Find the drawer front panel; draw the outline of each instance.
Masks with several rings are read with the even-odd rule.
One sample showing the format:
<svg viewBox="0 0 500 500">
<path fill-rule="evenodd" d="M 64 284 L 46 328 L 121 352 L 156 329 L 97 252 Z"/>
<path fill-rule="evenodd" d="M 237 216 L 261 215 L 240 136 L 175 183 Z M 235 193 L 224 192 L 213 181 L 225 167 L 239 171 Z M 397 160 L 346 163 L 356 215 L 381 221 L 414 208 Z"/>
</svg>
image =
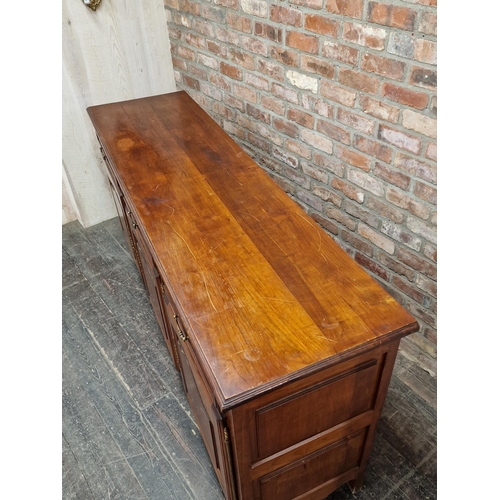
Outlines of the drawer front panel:
<svg viewBox="0 0 500 500">
<path fill-rule="evenodd" d="M 330 483 L 337 477 L 357 467 L 359 464 L 366 434 L 366 428 L 323 449 L 288 466 L 260 479 L 254 487 L 255 497 L 264 500 L 290 500 L 299 497 L 308 491 L 320 489 L 325 483 Z"/>
<path fill-rule="evenodd" d="M 372 408 L 378 380 L 377 374 L 378 368 L 377 360 L 374 359 L 328 380 L 258 410 L 256 414 L 257 458 L 262 459 L 330 428 Z"/>
</svg>

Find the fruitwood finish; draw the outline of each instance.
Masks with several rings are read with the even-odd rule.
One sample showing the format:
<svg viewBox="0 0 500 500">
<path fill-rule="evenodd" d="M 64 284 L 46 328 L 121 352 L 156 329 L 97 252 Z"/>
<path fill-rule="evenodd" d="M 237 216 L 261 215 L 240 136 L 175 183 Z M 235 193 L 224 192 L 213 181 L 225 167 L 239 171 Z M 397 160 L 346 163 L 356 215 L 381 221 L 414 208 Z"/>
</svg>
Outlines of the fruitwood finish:
<svg viewBox="0 0 500 500">
<path fill-rule="evenodd" d="M 419 328 L 415 320 L 336 244 L 322 231 L 184 91 L 175 93 L 87 108 L 97 133 L 122 227 L 144 281 L 169 350 L 182 377 L 184 387 L 224 493 L 228 499 L 320 499 L 347 481 L 354 490 L 360 487 L 401 338 Z"/>
</svg>

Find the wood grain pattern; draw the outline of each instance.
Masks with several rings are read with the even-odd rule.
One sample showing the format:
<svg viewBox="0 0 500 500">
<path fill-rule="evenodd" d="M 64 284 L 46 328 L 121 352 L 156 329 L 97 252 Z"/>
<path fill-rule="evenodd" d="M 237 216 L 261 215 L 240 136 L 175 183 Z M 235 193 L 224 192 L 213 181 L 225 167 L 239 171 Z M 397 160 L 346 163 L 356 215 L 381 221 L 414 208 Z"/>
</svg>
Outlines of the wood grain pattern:
<svg viewBox="0 0 500 500">
<path fill-rule="evenodd" d="M 124 193 L 140 231 L 147 241 L 182 319 L 186 325 L 215 392 L 221 410 L 294 378 L 417 330 L 418 326 L 414 319 L 305 214 L 251 159 L 185 92 L 168 94 L 89 108 L 89 113 L 111 164 L 124 184 Z"/>
</svg>

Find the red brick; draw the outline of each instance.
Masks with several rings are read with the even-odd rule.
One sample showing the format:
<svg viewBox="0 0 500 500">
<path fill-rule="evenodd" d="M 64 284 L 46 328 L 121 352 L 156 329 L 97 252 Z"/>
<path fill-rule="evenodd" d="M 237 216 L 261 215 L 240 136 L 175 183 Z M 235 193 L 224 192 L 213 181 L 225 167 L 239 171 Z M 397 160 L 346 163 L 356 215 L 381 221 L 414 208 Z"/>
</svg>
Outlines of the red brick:
<svg viewBox="0 0 500 500">
<path fill-rule="evenodd" d="M 318 119 L 317 123 L 316 130 L 335 140 L 344 144 L 349 145 L 350 143 L 350 136 L 349 132 L 342 128 L 336 125 L 329 121 Z"/>
<path fill-rule="evenodd" d="M 352 231 L 356 228 L 356 222 L 344 212 L 332 206 L 327 206 L 325 209 L 325 213 L 328 217 L 337 221 L 345 226 Z"/>
<path fill-rule="evenodd" d="M 289 154 L 288 152 L 282 149 L 275 146 L 272 151 L 273 156 L 279 160 L 287 164 L 296 169 L 298 168 L 298 158 Z"/>
<path fill-rule="evenodd" d="M 280 134 L 276 133 L 275 131 L 268 128 L 263 125 L 259 124 L 257 131 L 261 136 L 266 138 L 270 140 L 276 145 L 281 146 L 283 143 L 283 139 Z"/>
<path fill-rule="evenodd" d="M 424 109 L 428 103 L 428 97 L 426 94 L 406 89 L 390 83 L 384 83 L 381 90 L 382 95 L 393 101 L 419 109 Z"/>
<path fill-rule="evenodd" d="M 218 61 L 214 58 L 201 53 L 199 53 L 198 56 L 198 62 L 212 69 L 217 70 L 218 68 Z"/>
<path fill-rule="evenodd" d="M 348 243 L 354 248 L 358 250 L 371 257 L 373 253 L 373 247 L 365 241 L 357 237 L 350 232 L 342 228 L 341 233 L 342 239 Z"/>
<path fill-rule="evenodd" d="M 227 43 L 238 46 L 240 44 L 239 39 L 239 35 L 235 32 L 218 27 L 216 29 L 216 39 L 223 43 Z"/>
<path fill-rule="evenodd" d="M 381 124 L 379 127 L 378 138 L 382 140 L 400 148 L 406 150 L 415 154 L 419 154 L 422 146 L 421 140 L 417 137 L 409 135 L 399 130 Z"/>
<path fill-rule="evenodd" d="M 246 83 L 259 89 L 266 90 L 268 90 L 269 86 L 269 84 L 268 80 L 264 78 L 253 73 L 247 72 L 244 79 Z"/>
<path fill-rule="evenodd" d="M 383 120 L 389 121 L 393 123 L 397 123 L 399 115 L 399 109 L 391 105 L 381 102 L 370 97 L 364 95 L 360 95 L 359 100 L 360 105 L 362 110 L 366 113 Z"/>
<path fill-rule="evenodd" d="M 437 15 L 432 12 L 422 12 L 421 19 L 418 27 L 418 31 L 433 36 L 437 36 Z"/>
<path fill-rule="evenodd" d="M 388 147 L 382 144 L 372 140 L 359 135 L 355 135 L 353 145 L 355 148 L 367 154 L 375 157 L 387 163 L 390 163 L 392 155 L 392 150 Z"/>
<path fill-rule="evenodd" d="M 206 5 L 201 5 L 201 17 L 215 22 L 225 24 L 226 22 L 226 10 L 215 7 L 213 7 Z M 228 12 L 229 14 L 233 14 L 229 11 Z"/>
<path fill-rule="evenodd" d="M 282 24 L 300 27 L 302 22 L 302 12 L 298 10 L 286 7 L 274 5 L 271 6 L 270 20 L 277 23 Z"/>
<path fill-rule="evenodd" d="M 415 43 L 415 47 L 414 58 L 418 61 L 430 64 L 437 64 L 437 43 L 433 41 L 417 38 L 414 43 Z"/>
<path fill-rule="evenodd" d="M 212 24 L 207 21 L 199 19 L 193 19 L 192 25 L 193 29 L 206 36 L 209 37 L 213 38 L 214 36 L 214 29 L 212 25 Z"/>
<path fill-rule="evenodd" d="M 268 39 L 276 42 L 281 43 L 282 41 L 282 30 L 273 26 L 255 21 L 254 26 L 254 34 Z"/>
<path fill-rule="evenodd" d="M 299 32 L 293 31 L 288 31 L 286 34 L 286 45 L 290 47 L 310 53 L 314 54 L 318 54 L 319 48 L 319 42 L 318 37 L 311 35 L 305 35 Z"/>
<path fill-rule="evenodd" d="M 304 55 L 302 55 L 301 60 L 301 67 L 306 71 L 323 75 L 330 79 L 332 79 L 334 75 L 334 65 L 316 57 Z"/>
<path fill-rule="evenodd" d="M 359 168 L 367 172 L 370 170 L 370 166 L 371 162 L 370 158 L 360 154 L 347 148 L 337 145 L 336 148 L 336 154 L 337 158 L 346 162 L 351 165 Z"/>
<path fill-rule="evenodd" d="M 190 73 L 199 80 L 207 80 L 207 72 L 205 69 L 196 67 L 196 66 L 190 64 L 188 67 L 189 74 Z"/>
<path fill-rule="evenodd" d="M 336 38 L 338 34 L 339 24 L 336 20 L 329 18 L 316 14 L 305 14 L 304 24 L 304 28 L 309 31 L 315 32 L 315 33 L 327 35 L 331 37 Z"/>
<path fill-rule="evenodd" d="M 224 103 L 231 107 L 232 107 L 236 108 L 242 112 L 244 112 L 245 108 L 243 100 L 239 99 L 236 98 L 229 94 L 225 94 L 224 97 Z"/>
<path fill-rule="evenodd" d="M 374 175 L 404 190 L 408 190 L 411 180 L 411 178 L 392 168 L 381 164 L 377 161 L 373 170 Z"/>
<path fill-rule="evenodd" d="M 388 32 L 381 28 L 374 28 L 370 26 L 365 26 L 360 24 L 345 22 L 344 24 L 343 39 L 350 42 L 376 50 L 383 50 L 385 46 L 385 40 Z"/>
<path fill-rule="evenodd" d="M 220 5 L 226 7 L 237 10 L 238 8 L 238 0 L 214 0 L 214 4 L 216 5 Z"/>
<path fill-rule="evenodd" d="M 221 57 L 226 58 L 227 56 L 227 47 L 224 45 L 217 42 L 215 42 L 211 40 L 207 40 L 207 47 L 210 52 Z"/>
<path fill-rule="evenodd" d="M 229 59 L 233 62 L 248 69 L 254 69 L 255 65 L 254 57 L 251 55 L 238 49 L 230 48 L 229 51 Z"/>
<path fill-rule="evenodd" d="M 406 64 L 400 61 L 394 60 L 368 53 L 363 54 L 361 68 L 366 71 L 375 73 L 384 77 L 403 81 Z"/>
<path fill-rule="evenodd" d="M 312 155 L 312 153 L 310 149 L 295 141 L 288 139 L 285 144 L 288 149 L 294 153 L 295 153 L 302 157 L 307 159 L 311 159 Z"/>
<path fill-rule="evenodd" d="M 356 93 L 352 91 L 338 86 L 333 84 L 326 80 L 321 80 L 320 85 L 320 94 L 326 98 L 347 106 L 353 107 L 356 97 Z"/>
<path fill-rule="evenodd" d="M 205 39 L 201 37 L 195 35 L 191 33 L 187 33 L 186 36 L 186 43 L 187 43 L 198 48 L 203 49 L 205 48 Z"/>
<path fill-rule="evenodd" d="M 212 110 L 216 113 L 231 121 L 233 120 L 233 111 L 229 108 L 218 102 L 214 102 L 212 106 Z"/>
<path fill-rule="evenodd" d="M 402 153 L 397 152 L 394 165 L 401 170 L 403 170 L 414 176 L 416 176 L 422 179 L 435 184 L 437 183 L 437 171 L 436 167 L 419 159 L 413 158 Z"/>
<path fill-rule="evenodd" d="M 437 137 L 437 121 L 436 119 L 420 113 L 405 108 L 402 112 L 402 124 L 404 128 L 410 129 L 427 136 L 436 139 Z"/>
<path fill-rule="evenodd" d="M 233 79 L 241 81 L 243 78 L 241 70 L 237 67 L 228 64 L 224 62 L 220 62 L 220 69 L 221 73 Z"/>
<path fill-rule="evenodd" d="M 377 196 L 382 196 L 384 193 L 384 183 L 377 180 L 373 177 L 365 172 L 357 169 L 351 169 L 347 171 L 347 179 L 362 188 Z"/>
<path fill-rule="evenodd" d="M 209 78 L 210 82 L 217 87 L 221 89 L 226 91 L 230 91 L 231 89 L 231 83 L 219 74 L 212 73 Z"/>
<path fill-rule="evenodd" d="M 436 89 L 437 85 L 437 71 L 427 68 L 423 68 L 414 66 L 411 70 L 409 77 L 409 83 L 415 85 L 426 88 L 432 89 Z"/>
<path fill-rule="evenodd" d="M 245 130 L 230 121 L 225 120 L 223 124 L 223 127 L 226 132 L 235 136 L 242 140 L 245 139 L 246 134 Z"/>
<path fill-rule="evenodd" d="M 378 78 L 369 76 L 359 72 L 349 69 L 344 68 L 340 68 L 339 71 L 338 81 L 342 84 L 349 87 L 365 92 L 375 94 L 378 90 L 379 82 Z"/>
<path fill-rule="evenodd" d="M 241 39 L 241 44 L 242 48 L 260 55 L 267 56 L 268 50 L 266 43 L 256 39 L 252 37 L 242 36 Z"/>
<path fill-rule="evenodd" d="M 302 129 L 300 133 L 301 139 L 308 144 L 320 150 L 329 154 L 333 153 L 333 145 L 331 141 L 317 134 L 306 129 Z"/>
<path fill-rule="evenodd" d="M 358 231 L 359 235 L 369 240 L 375 245 L 391 255 L 395 253 L 395 243 L 390 239 L 382 235 L 371 228 L 360 222 L 358 225 Z"/>
<path fill-rule="evenodd" d="M 388 186 L 386 190 L 386 199 L 390 202 L 399 207 L 407 210 L 413 214 L 424 219 L 428 217 L 430 213 L 430 208 L 426 205 L 410 198 L 407 193 L 401 192 L 393 188 Z"/>
<path fill-rule="evenodd" d="M 270 114 L 266 112 L 262 111 L 254 106 L 248 103 L 247 103 L 246 107 L 246 111 L 248 115 L 256 119 L 257 120 L 270 125 L 271 121 Z"/>
<path fill-rule="evenodd" d="M 377 275 L 384 280 L 387 281 L 389 280 L 389 275 L 388 271 L 381 266 L 374 262 L 370 259 L 360 253 L 356 252 L 355 257 L 355 261 L 359 264 L 364 268 L 368 270 Z"/>
<path fill-rule="evenodd" d="M 333 105 L 327 103 L 322 99 L 317 98 L 307 94 L 302 95 L 302 104 L 305 109 L 313 111 L 322 116 L 329 118 L 333 118 L 335 109 Z"/>
<path fill-rule="evenodd" d="M 273 117 L 273 125 L 274 129 L 285 134 L 290 137 L 295 138 L 299 137 L 299 131 L 298 127 L 294 124 L 290 122 L 281 119 L 281 118 Z"/>
<path fill-rule="evenodd" d="M 408 8 L 374 2 L 369 2 L 368 9 L 368 20 L 374 23 L 407 30 L 413 30 L 416 18 L 416 11 Z"/>
<path fill-rule="evenodd" d="M 366 207 L 377 213 L 382 216 L 391 220 L 398 224 L 402 223 L 404 219 L 404 216 L 402 212 L 389 205 L 384 203 L 377 199 L 372 197 L 369 197 L 366 202 Z"/>
<path fill-rule="evenodd" d="M 167 7 L 174 9 L 179 9 L 179 0 L 164 0 L 164 6 Z"/>
<path fill-rule="evenodd" d="M 338 190 L 342 192 L 349 198 L 359 203 L 363 203 L 365 194 L 364 192 L 353 186 L 340 179 L 334 178 L 330 183 L 333 188 Z"/>
<path fill-rule="evenodd" d="M 289 66 L 298 67 L 298 63 L 299 57 L 297 53 L 280 47 L 274 46 L 270 46 L 270 57 L 277 60 L 282 63 Z"/>
<path fill-rule="evenodd" d="M 260 98 L 261 100 L 261 105 L 267 109 L 268 109 L 280 115 L 284 115 L 284 111 L 285 107 L 282 101 L 280 100 L 275 99 L 271 97 L 262 95 Z"/>
<path fill-rule="evenodd" d="M 199 3 L 191 2 L 188 0 L 179 0 L 179 6 L 181 11 L 189 13 L 194 15 L 199 16 L 200 12 L 200 5 Z"/>
<path fill-rule="evenodd" d="M 313 194 L 314 194 L 323 200 L 331 203 L 340 208 L 342 201 L 342 197 L 336 193 L 320 185 L 314 185 L 312 190 Z"/>
<path fill-rule="evenodd" d="M 298 109 L 294 108 L 290 108 L 288 111 L 287 118 L 305 127 L 309 128 L 313 128 L 314 120 L 313 116 Z"/>
<path fill-rule="evenodd" d="M 363 12 L 363 0 L 326 0 L 326 4 L 325 6 L 326 10 L 335 14 L 339 14 L 348 17 L 356 18 L 361 19 Z"/>
<path fill-rule="evenodd" d="M 170 25 L 170 22 L 168 27 L 169 33 L 169 37 L 172 41 L 173 39 L 177 40 L 180 40 L 182 37 L 182 31 Z"/>
<path fill-rule="evenodd" d="M 281 98 L 287 101 L 295 104 L 299 104 L 298 94 L 295 90 L 288 88 L 276 83 L 272 83 L 271 91 L 273 95 Z"/>
<path fill-rule="evenodd" d="M 354 65 L 356 64 L 359 51 L 355 48 L 340 44 L 336 42 L 325 40 L 323 43 L 322 55 L 327 58 L 331 58 L 337 60 L 346 64 Z"/>
<path fill-rule="evenodd" d="M 202 108 L 206 110 L 210 110 L 210 101 L 203 95 L 198 93 L 194 93 L 193 98 Z M 217 115 L 213 115 L 214 119 L 218 124 L 222 126 L 223 118 Z"/>
<path fill-rule="evenodd" d="M 431 263 L 427 261 L 421 257 L 402 247 L 400 247 L 397 253 L 397 256 L 400 261 L 401 262 L 408 265 L 412 268 L 430 278 L 436 281 L 437 275 L 437 268 L 435 263 Z"/>
<path fill-rule="evenodd" d="M 267 60 L 258 59 L 257 64 L 257 70 L 261 73 L 263 73 L 279 81 L 284 81 L 284 69 L 282 66 Z"/>
<path fill-rule="evenodd" d="M 237 122 L 241 127 L 254 132 L 257 130 L 257 122 L 250 117 L 245 114 L 243 114 L 237 113 L 236 120 Z M 244 105 L 244 101 L 242 101 L 243 103 Z"/>
<path fill-rule="evenodd" d="M 187 65 L 185 61 L 184 60 L 174 56 L 172 56 L 172 61 L 173 67 L 177 68 L 183 71 L 187 71 Z"/>
<path fill-rule="evenodd" d="M 420 198 L 432 204 L 437 205 L 437 190 L 432 187 L 417 181 L 416 180 L 413 190 L 414 194 Z"/>
<path fill-rule="evenodd" d="M 392 282 L 395 286 L 408 296 L 417 302 L 421 304 L 423 300 L 424 296 L 421 291 L 416 288 L 415 286 L 411 285 L 408 281 L 397 276 L 394 276 Z"/>
<path fill-rule="evenodd" d="M 323 6 L 323 0 L 290 0 L 290 3 L 305 7 L 308 7 L 314 9 L 321 9 Z"/>
<path fill-rule="evenodd" d="M 264 18 L 267 18 L 268 14 L 268 2 L 265 0 L 240 0 L 240 7 L 245 13 Z"/>
<path fill-rule="evenodd" d="M 234 87 L 234 94 L 237 96 L 241 97 L 247 101 L 254 103 L 258 102 L 257 101 L 256 91 L 243 86 L 235 84 Z"/>
<path fill-rule="evenodd" d="M 373 134 L 375 126 L 375 122 L 372 120 L 356 114 L 342 108 L 339 108 L 337 112 L 337 120 L 342 123 L 363 132 L 368 135 Z"/>
<path fill-rule="evenodd" d="M 318 214 L 314 212 L 310 214 L 312 219 L 324 229 L 333 234 L 336 235 L 338 234 L 338 226 L 330 221 L 329 221 L 323 217 Z"/>
<path fill-rule="evenodd" d="M 260 137 L 248 132 L 247 135 L 248 141 L 259 149 L 265 151 L 269 153 L 271 149 L 270 144 L 265 140 Z"/>
<path fill-rule="evenodd" d="M 309 190 L 311 184 L 311 180 L 306 176 L 304 174 L 293 169 L 292 168 L 284 167 L 283 174 L 289 179 L 293 181 L 297 184 Z"/>
<path fill-rule="evenodd" d="M 437 262 L 437 249 L 433 246 L 427 243 L 426 243 L 423 248 L 422 250 L 422 254 L 429 259 L 435 262 Z"/>
<path fill-rule="evenodd" d="M 413 281 L 415 274 L 414 270 L 413 270 L 407 266 L 402 264 L 396 260 L 390 257 L 384 253 L 378 251 L 376 255 L 377 259 L 385 266 L 392 271 L 393 271 L 402 276 L 405 276 L 409 281 Z"/>
<path fill-rule="evenodd" d="M 326 157 L 320 154 L 316 153 L 314 155 L 314 163 L 319 167 L 329 171 L 333 173 L 339 177 L 343 177 L 345 168 L 341 162 L 335 159 L 330 157 Z"/>
<path fill-rule="evenodd" d="M 188 28 L 191 28 L 191 20 L 181 13 L 177 12 L 173 12 L 172 15 L 172 21 L 174 24 Z"/>
<path fill-rule="evenodd" d="M 301 167 L 303 172 L 308 175 L 314 179 L 326 184 L 328 183 L 328 174 L 315 166 L 310 164 L 306 162 L 301 162 Z"/>
<path fill-rule="evenodd" d="M 437 145 L 432 143 L 429 143 L 426 150 L 425 156 L 430 159 L 434 161 L 437 161 Z"/>
<path fill-rule="evenodd" d="M 183 83 L 188 86 L 194 89 L 199 91 L 200 89 L 200 85 L 199 81 L 195 79 L 184 74 L 183 76 L 182 74 Z"/>
<path fill-rule="evenodd" d="M 187 59 L 191 61 L 195 61 L 196 59 L 196 55 L 195 51 L 192 50 L 187 47 L 179 46 L 178 51 L 178 55 L 184 59 Z"/>
<path fill-rule="evenodd" d="M 228 11 L 226 15 L 227 15 L 227 23 L 230 28 L 247 33 L 252 33 L 252 22 L 250 18 Z"/>
</svg>

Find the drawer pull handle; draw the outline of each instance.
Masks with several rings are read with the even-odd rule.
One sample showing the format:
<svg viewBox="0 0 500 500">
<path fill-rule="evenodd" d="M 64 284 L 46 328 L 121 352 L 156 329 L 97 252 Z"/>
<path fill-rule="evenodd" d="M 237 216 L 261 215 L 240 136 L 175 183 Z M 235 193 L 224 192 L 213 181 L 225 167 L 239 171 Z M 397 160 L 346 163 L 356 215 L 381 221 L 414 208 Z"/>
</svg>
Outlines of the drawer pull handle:
<svg viewBox="0 0 500 500">
<path fill-rule="evenodd" d="M 174 314 L 174 318 L 176 322 L 178 329 L 177 333 L 180 339 L 184 342 L 188 340 L 188 339 L 187 335 L 183 332 L 179 325 L 178 320 L 179 316 L 176 314 Z"/>
</svg>

